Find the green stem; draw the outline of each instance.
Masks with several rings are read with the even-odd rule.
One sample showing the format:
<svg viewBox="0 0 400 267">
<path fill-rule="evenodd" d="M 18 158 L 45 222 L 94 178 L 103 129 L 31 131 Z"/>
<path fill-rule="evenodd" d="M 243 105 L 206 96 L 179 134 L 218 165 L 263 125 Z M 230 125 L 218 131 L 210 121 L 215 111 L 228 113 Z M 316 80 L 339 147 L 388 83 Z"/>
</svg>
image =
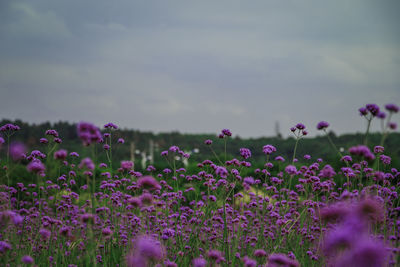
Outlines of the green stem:
<svg viewBox="0 0 400 267">
<path fill-rule="evenodd" d="M 296 136 L 296 141 L 293 154 L 292 163 L 293 164 L 295 159 L 297 148 L 300 137 Z"/>
<path fill-rule="evenodd" d="M 371 122 L 373 117 L 370 117 L 370 118 L 366 120 L 368 121 L 366 133 L 364 139 L 364 145 L 366 145 L 367 147 L 368 142 L 368 138 Z"/>
</svg>

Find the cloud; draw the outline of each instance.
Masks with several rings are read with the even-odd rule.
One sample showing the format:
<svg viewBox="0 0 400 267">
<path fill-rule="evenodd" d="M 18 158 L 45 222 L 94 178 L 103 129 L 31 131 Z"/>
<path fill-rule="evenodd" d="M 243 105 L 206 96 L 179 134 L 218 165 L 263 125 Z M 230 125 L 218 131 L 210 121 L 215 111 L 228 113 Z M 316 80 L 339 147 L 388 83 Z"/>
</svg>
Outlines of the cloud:
<svg viewBox="0 0 400 267">
<path fill-rule="evenodd" d="M 368 102 L 376 102 L 381 105 L 387 102 L 400 103 L 400 62 L 398 30 L 394 25 L 399 20 L 393 11 L 397 4 L 393 2 L 378 6 L 372 2 L 359 1 L 327 3 L 316 1 L 297 2 L 235 1 L 207 2 L 164 1 L 150 2 L 123 1 L 118 4 L 103 0 L 89 1 L 42 1 L 7 1 L 0 10 L 0 89 L 3 96 L 0 100 L 0 111 L 3 116 L 37 121 L 65 119 L 73 121 L 88 120 L 101 124 L 108 121 L 117 121 L 123 126 L 156 131 L 180 130 L 187 132 L 214 132 L 227 126 L 242 136 L 273 135 L 275 121 L 280 121 L 283 134 L 294 124 L 302 120 L 311 129 L 320 120 L 329 120 L 338 132 L 361 130 L 364 126 L 356 110 Z"/>
</svg>

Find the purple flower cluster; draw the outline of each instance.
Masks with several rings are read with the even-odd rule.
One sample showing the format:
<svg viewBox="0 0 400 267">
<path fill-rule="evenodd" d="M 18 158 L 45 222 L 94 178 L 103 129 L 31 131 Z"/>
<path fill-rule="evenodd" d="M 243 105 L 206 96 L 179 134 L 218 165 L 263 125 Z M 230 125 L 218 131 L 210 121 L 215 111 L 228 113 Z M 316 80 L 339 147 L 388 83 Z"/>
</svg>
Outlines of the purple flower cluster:
<svg viewBox="0 0 400 267">
<path fill-rule="evenodd" d="M 240 154 L 245 160 L 251 157 L 251 153 L 250 149 L 246 148 L 240 148 Z"/>
<path fill-rule="evenodd" d="M 317 124 L 317 128 L 318 130 L 322 130 L 327 128 L 329 127 L 329 123 L 325 121 L 322 121 Z"/>
<path fill-rule="evenodd" d="M 267 145 L 263 146 L 263 153 L 267 155 L 269 155 L 277 151 L 275 147 L 271 145 Z"/>
<path fill-rule="evenodd" d="M 88 146 L 93 143 L 98 143 L 102 141 L 102 136 L 99 129 L 97 127 L 90 123 L 86 122 L 80 122 L 77 126 L 78 135 L 79 137 L 83 142 L 85 146 Z"/>
<path fill-rule="evenodd" d="M 375 146 L 372 153 L 367 144 L 351 147 L 348 154 L 340 159 L 345 162 L 315 159 L 302 151 L 303 158 L 285 163 L 283 156 L 269 157 L 278 150 L 270 144 L 261 148 L 267 159 L 258 163 L 249 148 L 240 148 L 240 158 L 234 158 L 226 154 L 224 161 L 214 152 L 215 157 L 188 166 L 175 158 L 189 155 L 177 146 L 171 146 L 161 153 L 169 168 L 155 161 L 154 165 L 135 166 L 133 161 L 123 161 L 116 165 L 110 152 L 98 149 L 99 157 L 78 159 L 79 153 L 59 149 L 57 144 L 46 146 L 48 153 L 34 150 L 28 155 L 20 151 L 18 161 L 4 167 L 0 174 L 0 178 L 17 177 L 12 183 L 0 185 L 0 261 L 6 266 L 22 265 L 55 266 L 62 264 L 70 266 L 193 266 L 197 267 L 214 266 L 292 266 L 304 266 L 398 266 L 400 239 L 399 202 L 400 170 L 394 166 L 398 159 L 382 146 Z M 85 125 L 78 131 L 85 145 L 98 142 L 104 135 L 104 144 L 91 147 L 95 150 L 106 143 L 111 150 L 113 124 L 106 124 L 108 132 L 102 136 L 97 127 Z M 298 140 L 304 135 L 305 125 L 297 124 L 293 130 Z M 376 112 L 376 108 L 367 105 L 366 109 L 368 119 Z M 56 130 L 48 130 L 47 135 L 59 138 Z M 230 131 L 225 129 L 221 133 L 223 138 L 231 136 Z M 390 106 L 388 116 L 396 112 L 396 106 Z M 325 129 L 329 124 L 321 122 L 317 128 Z M 81 155 L 88 155 L 85 147 Z M 221 143 L 228 144 L 227 138 Z"/>
<path fill-rule="evenodd" d="M 12 132 L 19 131 L 20 129 L 20 127 L 16 125 L 12 124 L 6 124 L 0 127 L 0 132 Z"/>
</svg>

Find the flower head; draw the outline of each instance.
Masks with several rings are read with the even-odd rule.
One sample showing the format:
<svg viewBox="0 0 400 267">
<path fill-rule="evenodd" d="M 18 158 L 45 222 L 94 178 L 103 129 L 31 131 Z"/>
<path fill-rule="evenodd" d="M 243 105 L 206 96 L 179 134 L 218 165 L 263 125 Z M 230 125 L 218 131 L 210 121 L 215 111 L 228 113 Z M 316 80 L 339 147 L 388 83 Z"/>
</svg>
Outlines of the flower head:
<svg viewBox="0 0 400 267">
<path fill-rule="evenodd" d="M 102 140 L 102 136 L 99 129 L 94 125 L 90 123 L 86 122 L 80 122 L 77 126 L 78 135 L 81 140 L 82 140 L 85 146 L 87 146 L 91 144 L 92 143 L 97 143 L 101 141 Z"/>
<path fill-rule="evenodd" d="M 268 258 L 268 262 L 267 267 L 298 267 L 299 265 L 299 263 L 295 260 L 291 259 L 285 255 L 284 254 L 280 254 L 274 253 L 275 254 L 271 254 Z"/>
<path fill-rule="evenodd" d="M 26 151 L 26 147 L 23 143 L 19 142 L 12 142 L 10 146 L 10 154 L 13 160 L 15 161 L 23 159 L 26 155 L 25 156 Z"/>
<path fill-rule="evenodd" d="M 0 132 L 10 132 L 8 133 L 14 132 L 20 130 L 20 127 L 16 125 L 12 124 L 6 124 L 0 127 Z"/>
<path fill-rule="evenodd" d="M 369 113 L 368 112 L 367 108 L 363 107 L 362 107 L 360 108 L 359 109 L 360 114 L 361 116 L 365 116 Z"/>
<path fill-rule="evenodd" d="M 240 155 L 245 159 L 247 159 L 251 157 L 251 151 L 247 148 L 240 148 Z"/>
<path fill-rule="evenodd" d="M 367 103 L 366 108 L 373 116 L 377 116 L 380 110 L 378 105 L 374 104 L 368 104 Z"/>
<path fill-rule="evenodd" d="M 385 106 L 386 110 L 390 111 L 388 112 L 397 113 L 399 111 L 399 107 L 397 105 L 393 104 L 386 104 Z"/>
<path fill-rule="evenodd" d="M 52 129 L 48 129 L 50 130 L 46 130 L 45 135 L 53 136 L 54 137 L 59 137 L 59 135 L 57 131 Z"/>
<path fill-rule="evenodd" d="M 38 159 L 33 159 L 27 166 L 27 171 L 35 173 L 40 174 L 44 173 L 45 169 L 45 167 L 43 163 Z"/>
<path fill-rule="evenodd" d="M 277 151 L 275 147 L 271 145 L 268 144 L 268 145 L 263 146 L 263 153 L 267 155 L 273 154 L 272 153 Z"/>
<path fill-rule="evenodd" d="M 66 150 L 62 149 L 59 150 L 54 153 L 54 158 L 60 160 L 65 160 L 68 154 L 68 152 Z"/>
<path fill-rule="evenodd" d="M 205 267 L 207 265 L 207 261 L 203 258 L 195 258 L 195 260 L 194 258 L 192 262 L 193 266 L 194 267 Z"/>
<path fill-rule="evenodd" d="M 153 190 L 157 190 L 161 189 L 161 187 L 157 180 L 154 177 L 150 176 L 143 176 L 138 179 L 137 184 L 140 188 L 144 189 Z"/>
<path fill-rule="evenodd" d="M 105 124 L 104 127 L 104 128 L 109 129 L 118 129 L 118 126 L 110 122 L 110 123 Z"/>
<path fill-rule="evenodd" d="M 317 129 L 320 130 L 321 130 L 325 129 L 329 127 L 329 123 L 325 121 L 320 121 L 317 125 Z"/>
<path fill-rule="evenodd" d="M 28 255 L 24 255 L 21 260 L 23 263 L 28 264 L 32 264 L 34 263 L 34 259 L 30 256 Z"/>
<path fill-rule="evenodd" d="M 297 123 L 295 127 L 299 130 L 304 130 L 306 128 L 304 124 L 300 123 L 298 123 L 298 125 Z"/>
</svg>

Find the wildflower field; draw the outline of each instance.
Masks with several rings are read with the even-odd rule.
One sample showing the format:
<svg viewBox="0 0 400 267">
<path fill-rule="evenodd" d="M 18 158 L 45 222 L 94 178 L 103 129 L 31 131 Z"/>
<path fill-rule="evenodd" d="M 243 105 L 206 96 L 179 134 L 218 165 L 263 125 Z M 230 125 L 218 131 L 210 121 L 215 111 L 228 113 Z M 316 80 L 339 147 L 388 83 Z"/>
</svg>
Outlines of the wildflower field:
<svg viewBox="0 0 400 267">
<path fill-rule="evenodd" d="M 308 128 L 300 122 L 290 130 L 296 140 L 291 157 L 284 158 L 273 144 L 266 144 L 258 149 L 266 155 L 262 168 L 252 166 L 252 150 L 242 147 L 232 159 L 226 152 L 232 134 L 229 129 L 224 129 L 213 139 L 204 140 L 204 149 L 209 149 L 214 157 L 196 163 L 196 169 L 187 169 L 179 159 L 191 160 L 190 154 L 179 148 L 179 143 L 160 153 L 169 167 L 159 169 L 150 164 L 140 173 L 132 161 L 126 160 L 119 162 L 113 161 L 114 146 L 124 146 L 125 140 L 117 136 L 118 126 L 108 122 L 102 130 L 90 123 L 82 122 L 77 125 L 77 134 L 82 141 L 82 151 L 63 150 L 63 140 L 56 129 L 47 129 L 40 140 L 41 149 L 28 151 L 22 143 L 13 143 L 13 134 L 24 129 L 14 124 L 6 124 L 0 127 L 0 266 L 195 266 L 271 266 L 399 266 L 400 223 L 399 204 L 400 166 L 392 166 L 393 156 L 385 152 L 390 132 L 396 131 L 397 125 L 390 120 L 400 110 L 395 104 L 387 104 L 384 111 L 373 103 L 359 109 L 362 120 L 366 120 L 367 127 L 362 144 L 339 150 L 328 134 L 329 122 L 321 121 L 315 129 L 326 135 L 326 144 L 335 150 L 337 162 L 328 162 L 321 158 L 296 153 L 299 144 L 307 134 Z M 382 126 L 381 141 L 375 144 L 368 140 L 371 124 L 380 119 Z M 225 151 L 214 151 L 215 143 L 222 143 Z M 18 177 L 28 177 L 29 182 L 23 181 Z M 91 157 L 81 157 L 83 151 Z"/>
</svg>

